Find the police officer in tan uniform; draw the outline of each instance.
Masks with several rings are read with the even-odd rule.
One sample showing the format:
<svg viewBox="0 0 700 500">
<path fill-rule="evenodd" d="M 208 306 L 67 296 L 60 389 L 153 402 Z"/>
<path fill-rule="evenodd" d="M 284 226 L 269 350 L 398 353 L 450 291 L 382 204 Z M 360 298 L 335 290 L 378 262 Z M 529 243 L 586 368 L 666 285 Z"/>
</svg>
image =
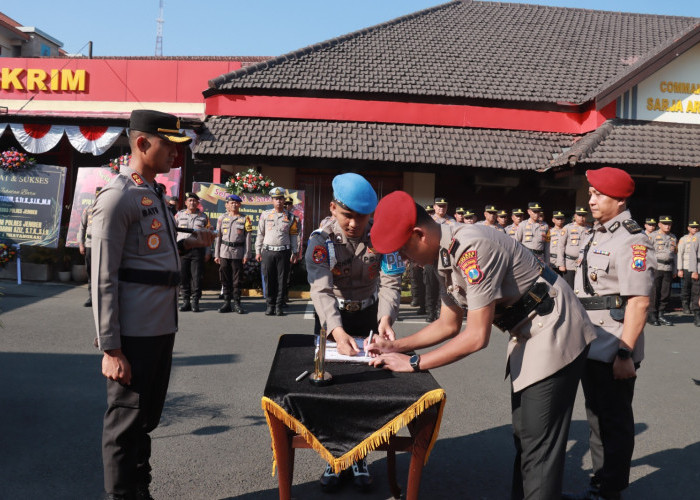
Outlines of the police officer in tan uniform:
<svg viewBox="0 0 700 500">
<path fill-rule="evenodd" d="M 566 230 L 564 226 L 565 214 L 560 210 L 554 210 L 552 218 L 553 226 L 550 230 L 550 239 L 549 248 L 550 258 L 549 263 L 551 267 L 561 275 L 563 276 L 562 268 L 565 268 L 564 246 L 566 234 Z"/>
<path fill-rule="evenodd" d="M 659 229 L 649 235 L 655 251 L 657 262 L 657 269 L 654 277 L 653 292 L 649 309 L 649 323 L 654 325 L 673 326 L 672 322 L 664 316 L 670 299 L 672 282 L 677 273 L 677 237 L 670 232 L 672 221 L 671 216 L 663 215 L 659 217 Z"/>
<path fill-rule="evenodd" d="M 576 262 L 580 253 L 582 236 L 588 229 L 586 218 L 588 214 L 588 210 L 582 206 L 578 206 L 575 210 L 573 222 L 565 226 L 566 233 L 564 234 L 562 243 L 565 262 L 564 268 L 560 267 L 559 270 L 563 272 L 564 279 L 573 289 L 576 266 Z"/>
<path fill-rule="evenodd" d="M 681 287 L 680 294 L 682 309 L 684 314 L 691 314 L 690 302 L 691 298 L 692 282 L 689 270 L 690 260 L 690 244 L 692 239 L 697 232 L 700 226 L 697 221 L 691 221 L 688 226 L 688 233 L 681 237 L 678 243 L 678 252 L 677 256 L 678 270 L 678 275 L 681 280 Z"/>
<path fill-rule="evenodd" d="M 569 499 L 596 499 L 617 500 L 628 485 L 635 431 L 632 404 L 637 370 L 644 356 L 644 339 L 643 334 L 656 259 L 648 238 L 633 219 L 625 204 L 634 191 L 634 180 L 621 169 L 606 167 L 585 172 L 589 183 L 589 204 L 596 223 L 584 236 L 581 242 L 582 248 L 577 265 L 574 288 L 597 332 L 597 337 L 591 345 L 582 381 L 590 430 L 589 442 L 594 473 L 588 489 L 579 495 L 563 495 Z"/>
<path fill-rule="evenodd" d="M 436 272 L 436 265 L 432 263 L 424 266 L 424 279 L 426 294 L 426 309 L 427 313 L 426 322 L 430 322 L 434 321 L 438 318 L 440 310 L 440 302 L 439 297 L 440 295 L 439 282 Z M 433 206 L 435 212 L 432 216 L 433 220 L 442 225 L 455 225 L 456 221 L 451 216 L 447 215 L 448 201 L 442 197 L 436 197 Z"/>
<path fill-rule="evenodd" d="M 88 299 L 84 302 L 84 307 L 92 307 L 91 288 L 91 237 L 92 211 L 94 204 L 94 200 L 93 203 L 82 212 L 77 238 L 79 245 L 79 253 L 84 256 L 86 272 L 88 280 Z M 95 191 L 95 196 L 97 196 L 101 190 L 101 187 L 97 187 Z"/>
<path fill-rule="evenodd" d="M 464 223 L 467 224 L 475 224 L 477 221 L 477 216 L 474 210 L 472 209 L 467 208 L 466 210 L 465 208 L 464 219 Z"/>
<path fill-rule="evenodd" d="M 214 236 L 210 231 L 198 232 L 177 242 L 175 233 L 176 227 L 160 191 L 154 184 L 155 175 L 169 172 L 177 155 L 177 144 L 187 144 L 192 140 L 179 132 L 179 121 L 174 115 L 148 110 L 132 111 L 129 128 L 129 141 L 132 153 L 130 168 L 122 167 L 122 171 L 103 188 L 93 207 L 92 242 L 93 311 L 97 334 L 97 347 L 103 351 L 102 372 L 107 379 L 107 410 L 104 416 L 102 447 L 105 489 L 110 499 L 148 499 L 151 468 L 149 464 L 151 449 L 149 433 L 157 427 L 167 392 L 177 320 L 177 299 L 180 280 L 178 251 L 210 245 Z"/>
<path fill-rule="evenodd" d="M 498 211 L 494 205 L 490 204 L 485 206 L 484 213 L 484 220 L 477 223 L 478 224 L 485 225 L 499 231 L 504 232 L 504 227 L 499 224 L 497 220 L 497 215 Z"/>
<path fill-rule="evenodd" d="M 539 202 L 529 202 L 527 211 L 529 216 L 528 220 L 520 224 L 516 232 L 515 239 L 531 250 L 540 261 L 544 264 L 549 264 L 549 245 L 550 235 L 548 225 L 541 220 L 542 216 L 542 207 Z"/>
<path fill-rule="evenodd" d="M 284 209 L 284 203 L 285 193 L 283 188 L 275 187 L 269 191 L 273 204 L 273 209 L 261 212 L 255 245 L 256 261 L 262 262 L 264 268 L 263 275 L 266 284 L 267 302 L 266 315 L 284 316 L 283 310 L 282 310 L 286 286 L 286 277 L 290 264 L 297 263 L 298 241 L 298 219 Z"/>
<path fill-rule="evenodd" d="M 220 314 L 234 311 L 239 314 L 244 314 L 245 312 L 240 303 L 241 296 L 240 281 L 243 267 L 246 263 L 251 252 L 252 221 L 249 216 L 244 216 L 239 212 L 242 200 L 238 195 L 233 194 L 226 197 L 226 212 L 217 220 L 217 235 L 214 247 L 214 262 L 219 265 L 219 274 L 223 289 L 224 303 L 219 310 Z M 233 299 L 233 308 L 231 304 Z"/>
<path fill-rule="evenodd" d="M 511 217 L 512 223 L 504 228 L 505 235 L 506 234 L 512 238 L 516 237 L 517 230 L 522 221 L 524 213 L 521 208 L 514 208 L 511 212 Z"/>
<path fill-rule="evenodd" d="M 353 337 L 366 337 L 372 330 L 387 339 L 395 339 L 392 325 L 398 314 L 400 301 L 401 279 L 405 267 L 397 254 L 382 255 L 372 247 L 369 235 L 371 225 L 370 216 L 377 204 L 377 197 L 373 188 L 365 178 L 355 173 L 347 173 L 336 176 L 332 181 L 333 197 L 329 207 L 334 218 L 311 234 L 305 256 L 311 298 L 320 324 L 324 325 L 327 335 L 336 340 L 340 354 L 355 355 L 360 351 Z M 355 485 L 365 490 L 371 482 L 364 459 L 352 466 Z M 321 486 L 327 490 L 334 490 L 339 484 L 339 477 L 328 465 L 321 479 Z"/>
<path fill-rule="evenodd" d="M 503 232 L 505 232 L 505 229 L 508 224 L 508 211 L 503 209 L 499 209 L 496 215 L 496 220 L 498 225 L 502 228 Z"/>
<path fill-rule="evenodd" d="M 206 248 L 192 248 L 182 255 L 181 260 L 182 279 L 181 292 L 183 302 L 179 310 L 183 312 L 187 311 L 200 312 L 199 303 L 202 293 L 202 280 L 204 272 L 204 263 L 210 259 L 210 250 Z M 201 230 L 209 227 L 209 218 L 199 208 L 199 197 L 194 193 L 189 192 L 184 195 L 186 208 L 181 210 L 175 215 L 176 227 L 192 230 Z M 178 241 L 188 237 L 188 233 L 178 231 Z"/>
<path fill-rule="evenodd" d="M 644 229 L 645 235 L 649 236 L 658 229 L 658 223 L 657 219 L 653 217 L 650 217 L 645 219 Z"/>
<path fill-rule="evenodd" d="M 688 254 L 688 271 L 691 283 L 690 309 L 694 317 L 694 325 L 700 328 L 700 239 L 697 233 L 697 227 L 700 228 L 700 223 L 694 219 L 691 223 L 696 230 L 696 233 L 690 238 Z"/>
<path fill-rule="evenodd" d="M 454 217 L 455 221 L 460 223 L 464 223 L 465 208 L 461 207 L 457 207 L 455 211 Z"/>
<path fill-rule="evenodd" d="M 509 335 L 507 369 L 510 374 L 513 429 L 516 451 L 511 498 L 557 499 L 561 492 L 566 445 L 573 404 L 589 344 L 595 337 L 595 331 L 570 287 L 547 266 L 543 266 L 535 256 L 507 235 L 480 225 L 439 225 L 434 223 L 406 192 L 396 191 L 381 200 L 375 212 L 375 222 L 371 234 L 372 241 L 379 252 L 399 251 L 406 259 L 424 264 L 439 256 L 439 274 L 444 283 L 441 314 L 438 320 L 412 335 L 391 341 L 380 339 L 368 346 L 371 352 L 378 355 L 370 364 L 390 370 L 407 372 L 433 369 L 456 361 L 485 347 L 488 343 L 493 324 Z M 442 342 L 440 346 L 424 354 L 410 356 L 401 353 L 434 346 Z M 468 309 L 466 328 L 459 332 L 464 316 L 463 307 Z"/>
</svg>

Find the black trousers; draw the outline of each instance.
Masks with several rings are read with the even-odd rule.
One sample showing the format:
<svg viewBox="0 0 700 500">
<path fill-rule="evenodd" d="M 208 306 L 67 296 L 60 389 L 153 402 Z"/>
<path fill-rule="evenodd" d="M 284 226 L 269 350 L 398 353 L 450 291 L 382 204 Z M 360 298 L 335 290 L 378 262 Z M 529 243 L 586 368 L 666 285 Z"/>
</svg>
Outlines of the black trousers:
<svg viewBox="0 0 700 500">
<path fill-rule="evenodd" d="M 435 314 L 439 313 L 440 305 L 441 304 L 440 297 L 439 283 L 436 270 L 436 265 L 434 264 L 424 266 L 423 272 L 425 288 L 425 306 L 428 314 Z"/>
<path fill-rule="evenodd" d="M 563 278 L 566 282 L 572 289 L 574 288 L 575 272 L 574 270 L 568 270 L 564 273 L 563 274 Z"/>
<path fill-rule="evenodd" d="M 617 380 L 613 378 L 613 364 L 592 360 L 587 360 L 582 381 L 582 385 L 585 397 L 585 403 L 590 432 L 589 442 L 594 473 L 591 483 L 599 487 L 602 493 L 617 493 L 627 488 L 634 445 L 634 419 L 632 405 L 636 378 Z"/>
<path fill-rule="evenodd" d="M 150 337 L 121 337 L 122 351 L 131 365 L 132 375 L 131 385 L 126 386 L 111 380 L 107 380 L 107 401 L 108 407 L 103 420 L 102 453 L 104 469 L 104 486 L 107 493 L 126 495 L 132 494 L 138 485 L 148 485 L 150 481 L 150 469 L 151 442 L 149 433 L 155 429 L 159 423 L 167 392 L 172 362 L 172 355 L 175 333 L 169 335 Z"/>
<path fill-rule="evenodd" d="M 378 323 L 377 319 L 378 307 L 378 302 L 376 302 L 365 309 L 356 312 L 340 311 L 342 325 L 346 332 L 353 336 L 360 337 L 364 337 L 368 336 L 370 331 L 378 332 Z M 314 334 L 319 336 L 321 327 L 318 315 L 314 312 L 314 318 L 315 322 L 314 329 Z"/>
<path fill-rule="evenodd" d="M 204 268 L 205 248 L 194 248 L 189 250 L 181 256 L 181 296 L 187 301 L 191 296 L 198 300 L 201 298 L 202 293 L 201 286 Z"/>
<path fill-rule="evenodd" d="M 268 305 L 277 306 L 281 307 L 284 300 L 287 285 L 286 280 L 286 275 L 290 266 L 291 250 L 277 251 L 271 251 L 263 248 L 262 253 L 263 275 L 266 284 L 267 302 Z"/>
<path fill-rule="evenodd" d="M 672 271 L 659 271 L 657 270 L 654 275 L 653 287 L 652 292 L 652 296 L 650 301 L 649 312 L 656 313 L 662 313 L 666 311 L 669 301 L 671 293 Z"/>
<path fill-rule="evenodd" d="M 579 381 L 583 371 L 588 351 L 588 346 L 574 361 L 549 377 L 511 395 L 513 433 L 516 455 L 514 463 L 511 499 L 553 499 L 561 497 L 566 446 L 573 406 Z"/>
<path fill-rule="evenodd" d="M 690 308 L 692 312 L 696 313 L 700 313 L 700 305 L 697 303 L 700 299 L 700 279 L 696 280 L 691 278 L 691 289 Z"/>
<path fill-rule="evenodd" d="M 220 258 L 219 276 L 222 285 L 224 298 L 228 300 L 240 300 L 241 295 L 240 284 L 240 279 L 243 267 L 243 259 L 232 259 Z"/>
<path fill-rule="evenodd" d="M 682 308 L 689 308 L 691 299 L 692 289 L 692 284 L 691 273 L 687 269 L 683 269 L 683 278 L 681 278 L 681 285 L 680 292 L 681 304 Z"/>
<path fill-rule="evenodd" d="M 423 274 L 424 269 L 412 262 L 411 267 L 411 289 L 412 299 L 417 302 L 419 308 L 425 308 L 425 286 Z"/>
<path fill-rule="evenodd" d="M 85 247 L 85 256 L 84 254 L 85 261 L 86 271 L 88 283 L 88 296 L 91 297 L 91 247 Z"/>
</svg>

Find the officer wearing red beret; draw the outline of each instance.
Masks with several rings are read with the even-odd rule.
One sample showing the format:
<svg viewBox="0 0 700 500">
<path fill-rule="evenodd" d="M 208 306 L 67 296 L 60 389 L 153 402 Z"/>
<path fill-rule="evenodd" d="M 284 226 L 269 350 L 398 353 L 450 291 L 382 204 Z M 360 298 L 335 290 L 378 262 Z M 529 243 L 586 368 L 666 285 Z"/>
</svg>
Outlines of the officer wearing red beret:
<svg viewBox="0 0 700 500">
<path fill-rule="evenodd" d="M 656 265 L 656 257 L 649 239 L 633 219 L 626 205 L 627 198 L 634 192 L 634 181 L 624 170 L 608 167 L 585 172 L 589 183 L 589 205 L 596 224 L 581 237 L 582 250 L 578 259 L 573 289 L 584 306 L 597 332 L 597 338 L 591 345 L 582 380 L 590 429 L 590 447 L 594 474 L 586 491 L 578 495 L 564 495 L 563 498 L 604 499 L 619 499 L 622 491 L 628 486 L 631 460 L 634 446 L 634 422 L 632 408 L 636 371 L 644 356 L 643 330 L 652 291 L 652 278 Z"/>
<path fill-rule="evenodd" d="M 397 190 L 381 200 L 375 212 L 375 223 L 371 232 L 372 243 L 379 252 L 399 251 L 402 256 L 420 265 L 430 264 L 437 259 L 438 274 L 444 285 L 440 318 L 413 335 L 394 340 L 378 339 L 367 348 L 377 356 L 370 364 L 390 370 L 407 372 L 431 369 L 454 362 L 487 346 L 493 323 L 509 335 L 507 370 L 511 375 L 513 432 L 516 448 L 512 498 L 559 498 L 561 491 L 566 445 L 571 414 L 589 343 L 595 338 L 595 331 L 571 288 L 550 268 L 541 264 L 534 254 L 505 233 L 479 224 L 439 225 L 406 193 Z M 410 357 L 401 353 L 437 345 L 444 341 L 442 345 L 427 353 Z M 463 308 L 469 309 L 467 327 L 460 332 L 465 313 Z"/>
</svg>

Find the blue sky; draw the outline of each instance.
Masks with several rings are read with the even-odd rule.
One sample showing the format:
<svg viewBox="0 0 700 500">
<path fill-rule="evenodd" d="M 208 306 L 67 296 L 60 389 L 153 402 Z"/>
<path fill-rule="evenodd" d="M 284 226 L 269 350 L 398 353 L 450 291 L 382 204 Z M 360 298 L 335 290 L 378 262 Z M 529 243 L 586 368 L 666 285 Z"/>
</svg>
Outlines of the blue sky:
<svg viewBox="0 0 700 500">
<path fill-rule="evenodd" d="M 163 35 L 163 56 L 195 56 L 199 55 L 222 56 L 278 55 L 445 2 L 440 0 L 165 0 Z M 74 0 L 17 0 L 0 4 L 0 11 L 26 26 L 34 26 L 61 41 L 66 52 L 87 54 L 87 41 L 93 41 L 93 55 L 98 56 L 153 56 L 155 48 L 159 0 L 122 0 L 118 2 Z M 700 17 L 700 0 L 676 0 L 669 2 L 654 0 L 531 0 L 524 3 L 681 16 Z"/>
</svg>

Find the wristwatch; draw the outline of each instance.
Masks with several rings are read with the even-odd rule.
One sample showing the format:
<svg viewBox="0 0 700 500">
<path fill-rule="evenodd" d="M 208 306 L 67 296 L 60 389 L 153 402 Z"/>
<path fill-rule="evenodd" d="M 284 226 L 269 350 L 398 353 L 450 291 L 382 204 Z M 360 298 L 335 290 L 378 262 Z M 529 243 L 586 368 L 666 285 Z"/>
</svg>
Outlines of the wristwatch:
<svg viewBox="0 0 700 500">
<path fill-rule="evenodd" d="M 620 347 L 617 352 L 617 357 L 623 360 L 625 360 L 631 358 L 632 354 L 632 350 L 628 348 L 624 347 Z"/>
<path fill-rule="evenodd" d="M 420 355 L 416 354 L 414 354 L 414 355 L 410 357 L 409 362 L 414 372 L 418 372 L 421 371 L 420 368 Z"/>
</svg>

